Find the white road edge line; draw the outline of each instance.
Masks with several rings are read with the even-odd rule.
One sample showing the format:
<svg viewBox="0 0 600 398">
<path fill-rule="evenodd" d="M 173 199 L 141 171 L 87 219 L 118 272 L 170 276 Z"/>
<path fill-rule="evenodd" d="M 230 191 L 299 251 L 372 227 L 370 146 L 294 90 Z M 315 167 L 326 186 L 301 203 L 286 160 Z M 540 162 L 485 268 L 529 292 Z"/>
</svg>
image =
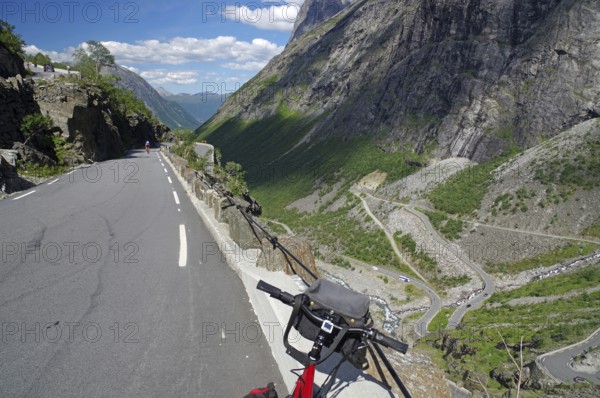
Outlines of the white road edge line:
<svg viewBox="0 0 600 398">
<path fill-rule="evenodd" d="M 56 179 L 52 181 L 47 184 L 47 185 L 51 185 L 59 181 L 61 179 Z"/>
<path fill-rule="evenodd" d="M 180 203 L 180 201 L 176 192 L 174 191 L 173 190 L 173 194 L 176 204 L 179 205 Z"/>
<path fill-rule="evenodd" d="M 179 265 L 179 267 L 185 267 L 187 263 L 187 241 L 186 236 L 185 225 L 182 224 L 181 223 L 179 227 L 180 241 Z"/>
<path fill-rule="evenodd" d="M 13 199 L 11 200 L 17 200 L 23 198 L 32 194 L 36 192 L 36 190 L 34 190 L 26 194 L 20 196 Z"/>
</svg>

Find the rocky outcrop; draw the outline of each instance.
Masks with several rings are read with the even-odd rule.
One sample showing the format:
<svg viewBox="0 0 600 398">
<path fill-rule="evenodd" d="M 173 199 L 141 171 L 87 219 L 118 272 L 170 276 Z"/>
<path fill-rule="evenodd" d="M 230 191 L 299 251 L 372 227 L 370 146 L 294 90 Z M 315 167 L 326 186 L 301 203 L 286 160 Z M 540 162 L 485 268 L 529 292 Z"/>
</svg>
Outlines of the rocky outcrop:
<svg viewBox="0 0 600 398">
<path fill-rule="evenodd" d="M 0 77 L 5 79 L 19 75 L 25 76 L 25 70 L 24 66 L 23 61 L 20 57 L 12 53 L 2 45 L 0 43 L 0 60 L 2 60 L 0 63 Z"/>
<path fill-rule="evenodd" d="M 356 0 L 305 0 L 301 7 L 296 19 L 290 40 L 292 41 L 310 31 L 317 26 L 340 12 L 345 8 Z"/>
<path fill-rule="evenodd" d="M 21 142 L 25 139 L 19 130 L 23 117 L 31 113 L 39 113 L 39 107 L 34 99 L 34 93 L 33 86 L 27 80 L 23 80 L 20 74 L 15 77 L 0 78 L 0 148 L 11 149 L 14 142 Z M 4 63 L 0 61 L 0 66 Z"/>
<path fill-rule="evenodd" d="M 310 18 L 299 19 L 296 38 L 256 76 L 225 103 L 214 118 L 203 127 L 208 131 L 228 120 L 238 123 L 268 118 L 287 108 L 305 117 L 302 125 L 283 129 L 298 143 L 325 137 L 372 136 L 374 143 L 388 152 L 410 147 L 419 152 L 431 151 L 439 157 L 460 156 L 480 161 L 494 156 L 512 146 L 529 147 L 576 124 L 600 114 L 600 2 L 593 0 L 407 0 L 357 1 L 347 6 L 339 13 L 302 34 L 299 30 Z M 305 2 L 307 12 L 314 7 L 326 1 Z M 274 159 L 284 154 L 285 150 L 271 154 Z M 235 145 L 246 144 L 236 136 Z M 216 128 L 214 135 L 228 134 Z M 247 136 L 247 143 L 251 145 L 252 136 Z M 294 128 L 304 133 L 294 135 Z"/>
<path fill-rule="evenodd" d="M 61 80 L 35 84 L 35 99 L 42 113 L 51 117 L 57 128 L 57 135 L 66 140 L 67 144 L 65 150 L 70 150 L 78 156 L 73 160 L 76 164 L 85 161 L 100 161 L 123 156 L 126 150 L 133 147 L 143 147 L 145 141 L 158 142 L 168 129 L 164 126 L 156 125 L 139 115 L 124 116 L 112 108 L 108 95 L 94 86 L 88 86 L 84 87 L 79 84 Z"/>
<path fill-rule="evenodd" d="M 30 188 L 33 184 L 30 182 L 19 177 L 16 167 L 17 151 L 13 150 L 4 150 L 0 149 L 0 198 L 7 194 Z"/>
</svg>

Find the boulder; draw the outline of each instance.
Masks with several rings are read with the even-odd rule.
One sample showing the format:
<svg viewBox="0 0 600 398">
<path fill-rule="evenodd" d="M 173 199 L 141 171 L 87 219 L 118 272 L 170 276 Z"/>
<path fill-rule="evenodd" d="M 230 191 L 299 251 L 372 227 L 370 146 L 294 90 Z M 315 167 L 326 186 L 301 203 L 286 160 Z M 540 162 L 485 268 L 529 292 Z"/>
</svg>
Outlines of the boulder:
<svg viewBox="0 0 600 398">
<path fill-rule="evenodd" d="M 268 241 L 263 241 L 262 249 L 257 262 L 257 266 L 265 268 L 271 271 L 283 271 L 289 275 L 297 274 L 306 280 L 312 282 L 313 278 L 291 257 L 278 248 L 274 248 Z M 295 257 L 299 260 L 313 273 L 318 276 L 315 259 L 311 249 L 310 243 L 305 239 L 295 236 L 285 235 L 278 237 L 278 242 L 283 246 Z"/>
</svg>

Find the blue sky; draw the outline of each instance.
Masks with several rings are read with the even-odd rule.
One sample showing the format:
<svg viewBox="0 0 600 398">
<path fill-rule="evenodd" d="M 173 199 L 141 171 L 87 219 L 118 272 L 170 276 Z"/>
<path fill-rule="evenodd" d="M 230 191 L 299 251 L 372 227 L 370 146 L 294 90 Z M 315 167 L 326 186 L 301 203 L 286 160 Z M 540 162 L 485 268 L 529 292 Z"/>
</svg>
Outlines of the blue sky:
<svg viewBox="0 0 600 398">
<path fill-rule="evenodd" d="M 15 30 L 27 42 L 26 53 L 43 52 L 56 61 L 69 62 L 73 51 L 87 40 L 101 41 L 115 57 L 117 63 L 133 70 L 155 87 L 162 87 L 173 93 L 194 93 L 206 91 L 232 92 L 258 72 L 274 56 L 280 53 L 287 43 L 298 12 L 304 0 L 205 1 L 201 0 L 147 0 L 141 1 L 111 0 L 79 1 L 73 0 L 41 1 L 1 1 L 0 18 L 15 26 Z"/>
</svg>

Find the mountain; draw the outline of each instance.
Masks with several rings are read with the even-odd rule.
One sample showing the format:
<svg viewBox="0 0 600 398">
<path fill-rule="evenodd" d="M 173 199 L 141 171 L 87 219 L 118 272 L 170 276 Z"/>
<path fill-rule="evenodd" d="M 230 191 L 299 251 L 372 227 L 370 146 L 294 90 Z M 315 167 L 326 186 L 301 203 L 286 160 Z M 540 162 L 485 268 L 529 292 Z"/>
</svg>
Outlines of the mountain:
<svg viewBox="0 0 600 398">
<path fill-rule="evenodd" d="M 203 123 L 212 117 L 230 94 L 225 94 L 221 95 L 207 92 L 208 93 L 186 94 L 173 94 L 165 96 L 165 98 L 172 102 L 176 103 L 188 113 L 198 120 L 199 124 Z"/>
<path fill-rule="evenodd" d="M 341 11 L 356 0 L 329 0 L 325 1 L 319 0 L 306 0 L 298 13 L 292 33 L 291 38 L 292 41 L 314 28 L 324 21 L 328 19 Z"/>
<path fill-rule="evenodd" d="M 159 88 L 156 88 L 157 93 L 163 97 L 168 97 L 173 95 L 175 95 L 162 87 L 157 87 Z"/>
<path fill-rule="evenodd" d="M 113 74 L 121 79 L 116 83 L 118 87 L 130 90 L 135 94 L 137 98 L 143 101 L 159 120 L 168 126 L 173 129 L 181 128 L 188 129 L 195 129 L 199 125 L 198 121 L 183 109 L 176 103 L 169 101 L 164 98 L 148 83 L 141 77 L 135 73 L 123 67 L 116 65 L 111 66 L 104 66 L 102 70 L 102 74 Z"/>
<path fill-rule="evenodd" d="M 480 161 L 492 158 L 512 148 L 528 148 L 577 124 L 600 115 L 600 52 L 596 44 L 600 36 L 600 3 L 593 0 L 449 0 L 409 0 L 401 2 L 386 0 L 355 1 L 341 6 L 341 11 L 328 18 L 320 11 L 329 2 L 314 0 L 304 2 L 295 30 L 295 39 L 258 74 L 227 100 L 214 117 L 199 130 L 204 138 L 222 148 L 224 156 L 244 163 L 292 159 L 310 160 L 317 144 L 337 141 L 333 154 L 347 149 L 359 140 L 387 154 L 406 151 L 429 157 L 461 156 Z"/>
</svg>

